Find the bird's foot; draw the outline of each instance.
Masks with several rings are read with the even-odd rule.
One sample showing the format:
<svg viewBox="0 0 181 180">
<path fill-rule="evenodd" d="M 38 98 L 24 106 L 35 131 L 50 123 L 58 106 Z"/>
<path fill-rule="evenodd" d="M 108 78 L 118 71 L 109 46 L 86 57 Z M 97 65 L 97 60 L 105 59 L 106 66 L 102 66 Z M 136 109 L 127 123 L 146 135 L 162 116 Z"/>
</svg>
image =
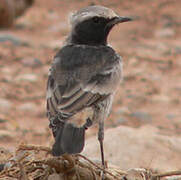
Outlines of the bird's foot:
<svg viewBox="0 0 181 180">
<path fill-rule="evenodd" d="M 105 170 L 107 167 L 108 169 L 107 162 L 106 160 L 103 164 L 102 162 L 102 169 L 100 173 L 100 178 L 101 180 L 105 180 L 106 178 L 106 177 L 105 173 L 106 175 Z"/>
<path fill-rule="evenodd" d="M 101 171 L 100 178 L 101 176 L 101 180 L 105 180 L 105 176 L 104 171 Z"/>
</svg>

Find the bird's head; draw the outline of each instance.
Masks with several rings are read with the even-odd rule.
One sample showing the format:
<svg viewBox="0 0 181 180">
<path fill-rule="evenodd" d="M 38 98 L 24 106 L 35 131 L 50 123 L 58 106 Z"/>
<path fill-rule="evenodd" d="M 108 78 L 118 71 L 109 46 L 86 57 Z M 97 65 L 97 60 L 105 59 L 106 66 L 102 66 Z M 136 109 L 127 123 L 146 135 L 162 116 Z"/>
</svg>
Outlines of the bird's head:
<svg viewBox="0 0 181 180">
<path fill-rule="evenodd" d="M 70 21 L 72 28 L 70 35 L 70 41 L 73 43 L 79 44 L 96 45 L 106 45 L 107 43 L 107 38 L 110 31 L 114 26 L 115 25 L 119 23 L 130 21 L 133 19 L 129 17 L 122 17 L 118 15 L 112 10 L 108 8 L 101 6 L 89 6 L 87 7 L 79 10 L 79 11 L 72 15 Z"/>
</svg>

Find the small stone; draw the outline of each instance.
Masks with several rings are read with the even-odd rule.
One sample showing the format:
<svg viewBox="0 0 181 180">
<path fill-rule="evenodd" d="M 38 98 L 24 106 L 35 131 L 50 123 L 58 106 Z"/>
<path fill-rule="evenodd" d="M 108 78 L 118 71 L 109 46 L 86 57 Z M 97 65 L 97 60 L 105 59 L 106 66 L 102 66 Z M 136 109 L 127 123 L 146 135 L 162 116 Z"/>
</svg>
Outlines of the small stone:
<svg viewBox="0 0 181 180">
<path fill-rule="evenodd" d="M 127 122 L 127 120 L 126 119 L 121 117 L 122 118 L 120 118 L 115 122 L 118 124 Z"/>
<path fill-rule="evenodd" d="M 23 65 L 30 67 L 36 67 L 34 68 L 42 66 L 42 63 L 39 59 L 35 58 L 29 57 L 27 58 L 22 59 L 22 61 L 20 61 L 24 64 Z"/>
<path fill-rule="evenodd" d="M 166 117 L 167 119 L 172 120 L 177 117 L 176 116 L 175 114 L 167 114 Z"/>
<path fill-rule="evenodd" d="M 29 46 L 30 44 L 29 43 L 24 41 L 19 38 L 14 36 L 15 35 L 7 34 L 0 34 L 0 42 L 7 42 L 8 41 L 12 43 L 13 45 L 18 46 Z"/>
<path fill-rule="evenodd" d="M 121 114 L 119 115 L 123 114 L 127 114 L 125 115 L 130 114 L 130 109 L 129 111 L 128 107 L 120 107 L 118 111 L 117 110 L 116 114 Z"/>
<path fill-rule="evenodd" d="M 132 112 L 130 116 L 134 117 L 140 120 L 141 121 L 146 121 L 144 122 L 149 121 L 149 123 L 152 119 L 151 115 L 149 113 L 145 112 L 133 112 L 133 114 Z"/>
<path fill-rule="evenodd" d="M 1 97 L 0 102 L 0 112 L 7 112 L 12 108 L 12 104 L 9 100 L 5 99 L 2 99 Z"/>
<path fill-rule="evenodd" d="M 181 179 L 181 175 L 174 175 L 176 176 L 165 177 L 165 180 L 180 180 Z"/>
<path fill-rule="evenodd" d="M 18 81 L 24 81 L 35 82 L 39 79 L 38 78 L 35 74 L 22 74 L 18 76 L 17 76 L 15 80 Z"/>
<path fill-rule="evenodd" d="M 181 47 L 178 46 L 174 48 L 174 52 L 177 56 L 177 54 L 181 54 Z"/>
<path fill-rule="evenodd" d="M 54 26 L 49 27 L 49 29 L 47 29 L 51 32 L 56 32 L 67 31 L 68 30 L 68 26 L 65 22 L 61 22 L 61 23 L 53 25 Z"/>
<path fill-rule="evenodd" d="M 164 38 L 165 37 L 173 37 L 175 35 L 175 31 L 173 29 L 169 28 L 163 28 L 165 29 L 158 30 L 155 32 L 155 36 L 158 37 Z"/>
<path fill-rule="evenodd" d="M 33 103 L 25 103 L 21 105 L 18 107 L 19 110 L 27 112 L 37 112 L 37 106 Z"/>
<path fill-rule="evenodd" d="M 152 98 L 152 101 L 157 102 L 161 102 L 168 103 L 170 101 L 170 97 L 165 95 L 160 95 L 162 94 L 158 95 L 154 95 Z"/>
<path fill-rule="evenodd" d="M 5 130 L 0 130 L 0 139 L 8 138 L 9 139 L 13 139 L 14 138 L 14 134 L 12 132 Z"/>
<path fill-rule="evenodd" d="M 4 123 L 8 121 L 5 119 L 0 118 L 0 123 Z"/>
<path fill-rule="evenodd" d="M 134 57 L 130 57 L 132 58 L 129 58 L 129 65 L 134 66 L 134 67 L 140 64 L 140 60 L 139 62 L 138 58 Z"/>
<path fill-rule="evenodd" d="M 48 14 L 47 15 L 49 19 L 54 20 L 59 19 L 59 15 L 54 11 L 53 10 L 49 10 Z"/>
</svg>

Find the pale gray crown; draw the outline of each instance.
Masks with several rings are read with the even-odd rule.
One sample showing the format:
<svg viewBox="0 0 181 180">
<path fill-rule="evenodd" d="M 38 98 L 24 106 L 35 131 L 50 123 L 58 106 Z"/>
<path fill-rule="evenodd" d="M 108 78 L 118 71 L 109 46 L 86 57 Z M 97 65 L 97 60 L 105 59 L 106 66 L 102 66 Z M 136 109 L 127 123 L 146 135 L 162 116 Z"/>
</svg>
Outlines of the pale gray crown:
<svg viewBox="0 0 181 180">
<path fill-rule="evenodd" d="M 91 18 L 94 17 L 102 17 L 111 19 L 111 18 L 119 16 L 114 12 L 114 11 L 108 8 L 102 6 L 98 6 L 97 5 L 93 6 L 89 6 L 85 8 L 80 9 L 79 11 L 73 14 L 70 18 L 70 23 L 73 27 L 77 24 L 81 22 Z"/>
</svg>

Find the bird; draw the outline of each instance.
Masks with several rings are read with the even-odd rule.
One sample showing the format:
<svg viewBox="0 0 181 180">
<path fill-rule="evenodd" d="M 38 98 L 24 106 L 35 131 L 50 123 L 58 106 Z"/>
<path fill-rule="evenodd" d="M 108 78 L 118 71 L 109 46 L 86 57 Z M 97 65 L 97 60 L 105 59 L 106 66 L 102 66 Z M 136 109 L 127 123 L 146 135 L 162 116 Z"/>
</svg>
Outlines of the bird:
<svg viewBox="0 0 181 180">
<path fill-rule="evenodd" d="M 102 167 L 105 167 L 103 142 L 104 138 L 104 122 L 107 118 L 110 112 L 113 100 L 113 98 L 122 78 L 122 58 L 108 43 L 108 36 L 112 28 L 117 24 L 133 20 L 130 16 L 120 16 L 111 9 L 100 5 L 93 5 L 82 8 L 72 15 L 70 19 L 71 29 L 63 45 L 54 57 L 48 76 L 46 102 L 47 100 L 47 116 L 49 120 L 49 127 L 51 128 L 55 141 L 52 147 L 52 156 L 60 156 L 66 153 L 69 154 L 75 154 L 79 153 L 83 150 L 85 142 L 85 131 L 94 124 L 98 124 L 98 139 L 100 146 Z M 79 127 L 73 123 L 69 121 L 71 117 L 87 108 L 90 108 L 93 113 L 92 117 L 88 117 L 83 125 Z"/>
</svg>

